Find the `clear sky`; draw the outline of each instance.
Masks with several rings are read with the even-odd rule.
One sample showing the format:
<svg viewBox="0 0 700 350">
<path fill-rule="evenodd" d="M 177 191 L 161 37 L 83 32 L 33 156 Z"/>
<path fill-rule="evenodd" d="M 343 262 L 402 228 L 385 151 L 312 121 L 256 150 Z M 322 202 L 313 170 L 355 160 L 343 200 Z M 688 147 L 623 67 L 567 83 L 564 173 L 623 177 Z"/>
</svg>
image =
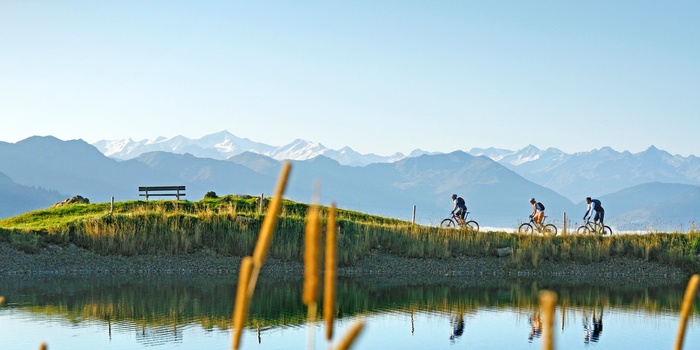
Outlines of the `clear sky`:
<svg viewBox="0 0 700 350">
<path fill-rule="evenodd" d="M 608 146 L 620 151 L 639 152 L 652 145 L 675 154 L 700 156 L 700 1 L 249 1 L 48 1 L 0 0 L 0 141 L 15 142 L 33 135 L 52 135 L 64 140 L 143 139 L 181 135 L 195 139 L 221 130 L 278 147 L 299 138 L 336 149 L 348 146 L 362 153 L 390 154 L 418 149 L 445 152 L 482 147 L 518 149 L 530 144 L 575 152 Z"/>
</svg>

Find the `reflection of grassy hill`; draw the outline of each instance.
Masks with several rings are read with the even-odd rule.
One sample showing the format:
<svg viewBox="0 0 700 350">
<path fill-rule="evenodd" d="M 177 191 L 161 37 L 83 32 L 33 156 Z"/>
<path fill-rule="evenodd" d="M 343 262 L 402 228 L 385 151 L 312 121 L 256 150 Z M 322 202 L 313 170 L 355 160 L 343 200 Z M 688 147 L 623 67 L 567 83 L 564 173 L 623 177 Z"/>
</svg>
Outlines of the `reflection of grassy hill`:
<svg viewBox="0 0 700 350">
<path fill-rule="evenodd" d="M 75 277 L 55 279 L 2 281 L 0 293 L 8 296 L 11 307 L 28 303 L 34 305 L 26 310 L 37 314 L 57 316 L 76 322 L 84 320 L 127 321 L 150 326 L 173 326 L 192 323 L 199 324 L 206 328 L 217 327 L 221 329 L 230 328 L 235 282 L 228 278 L 132 278 L 128 279 L 118 278 L 92 279 L 91 283 L 85 283 L 83 279 Z M 368 285 L 351 280 L 340 279 L 338 286 L 338 316 L 342 318 L 382 311 L 470 312 L 484 308 L 495 308 L 537 310 L 538 292 L 543 286 L 533 282 L 522 281 L 517 283 L 495 282 L 489 286 L 473 286 L 462 284 L 445 284 L 398 286 Z M 684 286 L 644 287 L 621 286 L 607 287 L 584 285 L 561 286 L 547 285 L 548 289 L 556 291 L 562 304 L 572 308 L 610 307 L 655 313 L 668 311 L 677 312 L 683 296 Z M 251 307 L 250 327 L 259 327 L 301 325 L 307 323 L 306 310 L 301 297 L 301 281 L 283 282 L 262 279 Z M 700 311 L 700 305 L 694 303 L 695 312 Z"/>
<path fill-rule="evenodd" d="M 181 201 L 132 201 L 116 203 L 111 214 L 109 204 L 74 204 L 28 213 L 0 221 L 0 241 L 10 242 L 15 247 L 30 253 L 52 244 L 59 245 L 73 244 L 99 254 L 129 256 L 147 254 L 175 255 L 192 253 L 204 249 L 226 256 L 248 256 L 253 251 L 263 215 L 259 213 L 257 198 L 248 196 L 226 196 L 197 202 Z M 341 265 L 352 265 L 376 249 L 401 257 L 429 259 L 451 259 L 456 256 L 492 256 L 496 248 L 511 247 L 513 254 L 506 258 L 513 268 L 537 268 L 545 263 L 552 264 L 571 262 L 586 263 L 604 261 L 617 257 L 629 257 L 681 267 L 687 272 L 700 272 L 700 232 L 677 234 L 617 235 L 611 237 L 587 236 L 561 236 L 553 237 L 529 236 L 499 232 L 483 232 L 473 233 L 427 226 L 413 225 L 409 222 L 343 210 L 338 211 L 338 260 Z M 306 213 L 309 205 L 285 200 L 269 255 L 275 259 L 301 261 Z M 323 207 L 322 218 L 327 213 Z"/>
</svg>

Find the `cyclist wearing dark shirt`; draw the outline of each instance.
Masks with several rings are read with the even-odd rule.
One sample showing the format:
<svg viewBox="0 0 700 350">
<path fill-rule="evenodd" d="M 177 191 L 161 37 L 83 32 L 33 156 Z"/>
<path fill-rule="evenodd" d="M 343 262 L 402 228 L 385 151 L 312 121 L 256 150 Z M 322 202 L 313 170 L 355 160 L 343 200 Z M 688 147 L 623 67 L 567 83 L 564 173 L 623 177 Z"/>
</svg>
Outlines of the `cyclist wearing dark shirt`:
<svg viewBox="0 0 700 350">
<path fill-rule="evenodd" d="M 588 205 L 587 210 L 583 218 L 584 220 L 588 220 L 595 210 L 595 215 L 593 218 L 594 224 L 597 230 L 597 223 L 600 219 L 601 231 L 604 226 L 604 216 L 605 212 L 601 204 L 601 201 L 597 199 L 592 199 L 591 197 L 587 197 L 586 202 Z"/>
<path fill-rule="evenodd" d="M 458 196 L 456 195 L 458 194 L 452 194 L 452 198 L 454 205 L 453 209 L 451 213 L 456 215 L 463 222 L 465 219 L 467 208 L 466 204 L 463 198 Z"/>
</svg>

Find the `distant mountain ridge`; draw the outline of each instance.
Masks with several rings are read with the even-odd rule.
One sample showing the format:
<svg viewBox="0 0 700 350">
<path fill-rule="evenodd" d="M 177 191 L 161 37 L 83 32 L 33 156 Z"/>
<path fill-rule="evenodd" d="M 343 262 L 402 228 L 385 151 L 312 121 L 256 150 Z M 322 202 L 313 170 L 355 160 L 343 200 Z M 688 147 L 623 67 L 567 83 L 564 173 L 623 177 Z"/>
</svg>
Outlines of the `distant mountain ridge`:
<svg viewBox="0 0 700 350">
<path fill-rule="evenodd" d="M 208 190 L 221 194 L 268 194 L 274 187 L 282 162 L 272 157 L 284 154 L 308 159 L 290 159 L 294 165 L 285 197 L 302 202 L 311 202 L 313 184 L 320 181 L 322 203 L 336 201 L 341 208 L 411 220 L 411 206 L 417 206 L 416 221 L 423 224 L 435 224 L 451 210 L 450 194 L 457 193 L 465 198 L 472 217 L 484 226 L 511 228 L 526 219 L 530 209 L 527 199 L 534 197 L 547 204 L 548 221 L 561 225 L 562 213 L 567 212 L 574 226 L 585 209 L 582 199 L 586 194 L 603 200 L 607 222 L 619 229 L 672 229 L 691 226 L 693 222 L 700 222 L 700 186 L 694 176 L 699 168 L 696 157 L 677 157 L 652 147 L 641 153 L 617 152 L 609 148 L 568 155 L 555 149 L 538 150 L 534 145 L 515 152 L 499 149 L 474 149 L 470 152 L 456 151 L 449 153 L 415 154 L 390 162 L 377 162 L 362 166 L 350 166 L 330 157 L 338 154 L 326 149 L 324 154 L 310 156 L 326 147 L 302 141 L 284 147 L 267 149 L 269 156 L 253 151 L 233 152 L 233 146 L 221 141 L 226 133 L 208 139 L 209 150 L 226 149 L 235 154 L 223 160 L 185 152 L 151 151 L 126 160 L 110 158 L 91 145 L 81 140 L 62 141 L 54 137 L 31 137 L 13 144 L 0 142 L 0 173 L 7 175 L 4 181 L 0 181 L 0 204 L 34 210 L 75 195 L 87 197 L 93 202 L 107 202 L 112 195 L 117 200 L 139 199 L 137 187 L 148 185 L 187 185 L 187 200 L 200 200 Z M 166 139 L 181 150 L 207 151 L 205 141 L 195 144 L 180 137 Z M 552 184 L 582 190 L 578 196 L 563 196 Z M 248 149 L 259 150 L 260 145 L 248 140 Z M 32 195 L 41 200 L 31 202 Z M 0 211 L 0 218 L 9 213 Z"/>
<path fill-rule="evenodd" d="M 474 148 L 467 152 L 474 156 L 485 156 L 503 165 L 529 180 L 554 190 L 576 203 L 591 195 L 598 196 L 608 194 L 632 186 L 651 182 L 676 183 L 700 185 L 700 158 L 691 155 L 687 157 L 672 155 L 653 146 L 642 152 L 634 154 L 627 151 L 619 152 L 608 147 L 570 154 L 555 148 L 539 149 L 531 144 L 517 151 L 493 148 Z M 177 153 L 189 153 L 195 156 L 224 160 L 236 155 L 248 152 L 264 155 L 276 160 L 307 160 L 322 156 L 338 161 L 341 165 L 362 166 L 378 163 L 392 163 L 408 158 L 429 154 L 435 155 L 440 152 L 429 152 L 417 149 L 406 155 L 399 152 L 386 156 L 371 154 L 361 154 L 347 147 L 337 150 L 327 148 L 321 144 L 298 139 L 287 145 L 276 147 L 252 141 L 246 138 L 239 138 L 226 130 L 195 139 L 178 136 L 169 138 L 161 137 L 154 140 L 133 141 L 129 139 L 114 141 L 99 141 L 93 144 L 104 154 L 112 158 L 122 160 L 133 159 L 144 153 L 159 151 Z"/>
<path fill-rule="evenodd" d="M 93 143 L 95 147 L 108 157 L 121 160 L 133 159 L 145 153 L 159 151 L 184 154 L 189 153 L 197 157 L 203 157 L 224 160 L 247 151 L 267 156 L 277 160 L 307 160 L 321 155 L 334 159 L 344 165 L 357 166 L 363 166 L 374 163 L 383 163 L 397 161 L 407 157 L 399 152 L 389 156 L 381 156 L 374 154 L 361 154 L 348 147 L 337 150 L 327 148 L 321 144 L 298 139 L 284 146 L 272 146 L 238 137 L 227 131 L 222 131 L 194 139 L 190 139 L 183 136 L 169 137 L 159 137 L 153 140 L 134 141 L 130 139 L 120 140 L 103 140 Z M 408 156 L 416 156 L 428 153 L 420 150 L 415 150 Z"/>
</svg>

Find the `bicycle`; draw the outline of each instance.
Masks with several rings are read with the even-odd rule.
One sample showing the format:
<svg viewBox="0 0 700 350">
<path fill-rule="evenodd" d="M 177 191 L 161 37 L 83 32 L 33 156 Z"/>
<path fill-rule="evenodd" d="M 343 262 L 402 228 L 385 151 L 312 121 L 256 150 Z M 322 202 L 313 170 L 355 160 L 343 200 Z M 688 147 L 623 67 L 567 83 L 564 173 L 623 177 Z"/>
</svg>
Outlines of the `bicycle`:
<svg viewBox="0 0 700 350">
<path fill-rule="evenodd" d="M 521 224 L 518 229 L 518 233 L 525 234 L 531 234 L 535 232 L 535 229 L 539 233 L 546 236 L 557 236 L 557 227 L 552 224 L 544 224 L 544 220 L 547 216 L 543 217 L 542 223 L 536 223 L 531 215 L 530 218 L 530 222 Z"/>
<path fill-rule="evenodd" d="M 453 212 L 450 218 L 446 218 L 441 221 L 440 226 L 442 228 L 454 228 L 459 227 L 470 231 L 479 232 L 479 225 L 476 221 L 472 220 L 466 220 L 466 218 L 470 212 L 466 212 L 465 216 L 465 220 L 458 218 Z"/>
<path fill-rule="evenodd" d="M 592 233 L 604 235 L 613 235 L 612 230 L 609 226 L 605 225 L 601 230 L 599 226 L 589 220 L 586 220 L 586 223 L 578 228 L 576 232 L 579 234 L 587 235 Z"/>
</svg>

